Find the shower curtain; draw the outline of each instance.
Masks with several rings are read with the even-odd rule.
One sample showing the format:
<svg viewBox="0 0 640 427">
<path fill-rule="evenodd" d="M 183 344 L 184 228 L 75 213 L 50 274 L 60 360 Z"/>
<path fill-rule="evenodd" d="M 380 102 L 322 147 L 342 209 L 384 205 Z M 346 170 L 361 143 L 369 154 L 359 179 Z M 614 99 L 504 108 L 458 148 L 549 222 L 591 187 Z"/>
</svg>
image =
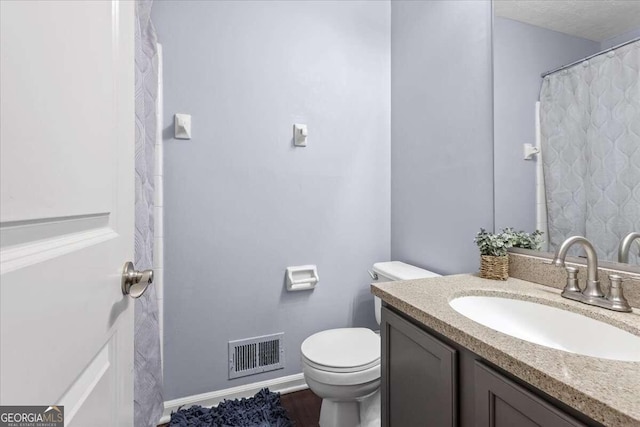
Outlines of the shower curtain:
<svg viewBox="0 0 640 427">
<path fill-rule="evenodd" d="M 135 120 L 136 125 L 135 148 L 135 265 L 138 270 L 149 269 L 153 267 L 153 257 L 154 223 L 153 218 L 154 196 L 154 151 L 156 139 L 156 103 L 158 84 L 158 67 L 157 42 L 154 28 L 150 19 L 152 0 L 136 0 L 135 52 Z M 159 327 L 158 304 L 155 286 L 151 285 L 135 303 L 134 383 L 134 426 L 139 427 L 156 426 L 163 412 L 162 375 Z"/>
<path fill-rule="evenodd" d="M 554 250 L 566 238 L 573 235 L 581 235 L 593 242 L 600 259 L 617 260 L 618 243 L 628 232 L 640 230 L 640 41 L 636 41 L 544 78 L 540 95 L 541 113 L 542 152 L 547 203 L 550 250 Z M 630 257 L 630 263 L 638 263 L 637 250 Z"/>
</svg>

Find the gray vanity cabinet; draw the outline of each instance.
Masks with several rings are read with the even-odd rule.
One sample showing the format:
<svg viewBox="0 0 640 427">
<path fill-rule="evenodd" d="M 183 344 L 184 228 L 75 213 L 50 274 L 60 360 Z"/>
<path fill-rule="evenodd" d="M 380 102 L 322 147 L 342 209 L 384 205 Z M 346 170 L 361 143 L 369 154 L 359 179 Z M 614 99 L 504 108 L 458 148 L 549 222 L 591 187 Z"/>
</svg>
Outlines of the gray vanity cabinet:
<svg viewBox="0 0 640 427">
<path fill-rule="evenodd" d="M 534 427 L 538 426 L 553 427 L 575 427 L 584 425 L 551 405 L 517 384 L 494 371 L 476 360 L 475 365 L 475 386 L 474 390 L 476 427 Z"/>
<path fill-rule="evenodd" d="M 532 426 L 556 427 L 598 426 L 602 425 L 525 383 L 502 372 L 468 349 L 407 318 L 383 305 L 381 322 L 382 354 L 381 366 L 382 372 L 381 397 L 383 427 L 524 427 Z"/>
<path fill-rule="evenodd" d="M 382 426 L 397 426 L 454 427 L 456 423 L 456 386 L 456 350 L 383 307 L 382 330 Z"/>
</svg>

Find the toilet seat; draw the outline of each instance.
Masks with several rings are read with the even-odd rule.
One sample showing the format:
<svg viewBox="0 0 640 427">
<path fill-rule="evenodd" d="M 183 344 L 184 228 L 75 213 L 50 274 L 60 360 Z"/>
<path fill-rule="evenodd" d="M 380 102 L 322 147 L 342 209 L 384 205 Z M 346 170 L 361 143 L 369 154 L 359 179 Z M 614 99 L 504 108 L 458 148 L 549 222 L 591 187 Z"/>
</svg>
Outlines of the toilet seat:
<svg viewBox="0 0 640 427">
<path fill-rule="evenodd" d="M 302 357 L 319 369 L 337 372 L 353 372 L 367 369 L 380 363 L 380 337 L 371 330 L 366 328 L 341 328 L 322 331 L 308 337 L 301 345 Z"/>
<path fill-rule="evenodd" d="M 306 361 L 303 361 L 303 372 L 306 379 L 314 380 L 320 383 L 335 386 L 347 386 L 365 384 L 376 381 L 379 381 L 381 377 L 381 370 L 379 362 L 376 366 L 371 367 L 367 369 L 353 372 L 335 372 L 318 369 L 312 366 L 306 364 Z"/>
<path fill-rule="evenodd" d="M 316 363 L 310 360 L 303 355 L 302 359 L 304 364 L 313 368 L 319 370 L 336 373 L 351 373 L 363 371 L 380 365 L 380 358 L 377 359 L 365 365 L 350 367 L 334 367 Z"/>
<path fill-rule="evenodd" d="M 380 337 L 371 330 L 364 328 L 341 328 L 319 332 L 307 338 L 301 345 L 302 358 L 304 373 L 315 380 L 326 384 L 343 385 L 360 384 L 380 380 Z"/>
</svg>

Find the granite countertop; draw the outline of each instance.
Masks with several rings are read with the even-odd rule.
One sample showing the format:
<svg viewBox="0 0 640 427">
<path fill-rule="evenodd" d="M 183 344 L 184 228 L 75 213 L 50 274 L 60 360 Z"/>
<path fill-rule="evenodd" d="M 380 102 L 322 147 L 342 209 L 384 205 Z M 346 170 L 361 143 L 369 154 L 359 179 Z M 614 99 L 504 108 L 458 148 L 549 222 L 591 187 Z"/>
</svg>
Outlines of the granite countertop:
<svg viewBox="0 0 640 427">
<path fill-rule="evenodd" d="M 461 345 L 515 376 L 595 420 L 609 426 L 640 426 L 640 362 L 628 362 L 602 359 L 570 353 L 545 347 L 512 337 L 479 324 L 456 312 L 447 302 L 461 296 L 478 295 L 499 296 L 537 302 L 569 310 L 613 325 L 640 336 L 640 310 L 634 309 L 633 313 L 619 313 L 586 305 L 560 297 L 560 290 L 511 277 L 505 282 L 483 279 L 476 275 L 465 274 L 415 280 L 378 283 L 372 285 L 372 293 L 399 311 Z"/>
</svg>

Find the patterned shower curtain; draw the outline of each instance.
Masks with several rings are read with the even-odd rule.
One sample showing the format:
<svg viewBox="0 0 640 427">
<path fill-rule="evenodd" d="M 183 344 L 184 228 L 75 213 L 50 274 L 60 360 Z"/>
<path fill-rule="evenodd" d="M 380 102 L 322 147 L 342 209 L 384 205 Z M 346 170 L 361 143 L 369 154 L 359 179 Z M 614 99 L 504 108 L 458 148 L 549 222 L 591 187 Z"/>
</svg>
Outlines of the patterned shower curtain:
<svg viewBox="0 0 640 427">
<path fill-rule="evenodd" d="M 152 0 L 136 0 L 135 56 L 135 121 L 136 125 L 135 146 L 135 265 L 138 270 L 151 269 L 153 265 L 153 249 L 154 233 L 153 226 L 154 188 L 153 184 L 156 131 L 156 103 L 158 84 L 158 63 L 156 34 L 150 18 Z M 159 328 L 158 305 L 155 286 L 151 285 L 135 304 L 134 404 L 134 426 L 139 427 L 156 426 L 163 412 L 162 373 Z"/>
<path fill-rule="evenodd" d="M 616 260 L 619 242 L 628 232 L 640 230 L 640 41 L 636 41 L 544 78 L 540 96 L 541 116 L 542 152 L 547 201 L 550 250 L 554 250 L 566 238 L 573 235 L 582 235 L 594 243 L 599 259 Z M 639 264 L 638 251 L 632 250 L 629 263 Z"/>
</svg>

